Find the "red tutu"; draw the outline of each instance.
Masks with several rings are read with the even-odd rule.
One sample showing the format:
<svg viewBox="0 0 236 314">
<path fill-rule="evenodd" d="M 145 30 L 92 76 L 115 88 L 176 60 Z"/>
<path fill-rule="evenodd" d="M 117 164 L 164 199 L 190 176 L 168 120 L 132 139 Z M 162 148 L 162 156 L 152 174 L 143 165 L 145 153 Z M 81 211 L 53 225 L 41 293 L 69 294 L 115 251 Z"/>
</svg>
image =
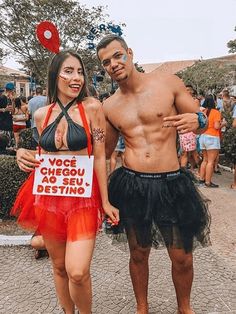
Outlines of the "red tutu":
<svg viewBox="0 0 236 314">
<path fill-rule="evenodd" d="M 87 198 L 79 197 L 51 196 L 45 195 L 33 195 L 32 192 L 34 177 L 34 171 L 25 182 L 19 191 L 14 205 L 11 211 L 11 215 L 18 216 L 17 222 L 24 228 L 34 231 L 37 231 L 45 237 L 61 241 L 74 241 L 96 237 L 96 234 L 100 227 L 103 219 L 103 213 L 100 193 L 96 176 L 94 172 L 93 179 L 93 184 L 91 197 Z"/>
</svg>

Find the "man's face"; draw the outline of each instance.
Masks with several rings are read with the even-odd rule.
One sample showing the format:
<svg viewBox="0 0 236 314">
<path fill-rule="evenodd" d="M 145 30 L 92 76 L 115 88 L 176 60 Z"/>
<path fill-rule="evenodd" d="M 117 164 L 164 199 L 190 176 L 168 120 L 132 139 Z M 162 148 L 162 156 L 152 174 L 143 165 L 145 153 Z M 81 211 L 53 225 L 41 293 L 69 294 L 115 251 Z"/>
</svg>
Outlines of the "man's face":
<svg viewBox="0 0 236 314">
<path fill-rule="evenodd" d="M 127 79 L 132 68 L 133 63 L 132 62 L 132 52 L 130 49 L 126 50 L 121 44 L 118 40 L 114 40 L 104 48 L 100 49 L 98 53 L 98 56 L 100 60 L 102 65 L 111 78 L 119 83 L 126 80 Z"/>
</svg>

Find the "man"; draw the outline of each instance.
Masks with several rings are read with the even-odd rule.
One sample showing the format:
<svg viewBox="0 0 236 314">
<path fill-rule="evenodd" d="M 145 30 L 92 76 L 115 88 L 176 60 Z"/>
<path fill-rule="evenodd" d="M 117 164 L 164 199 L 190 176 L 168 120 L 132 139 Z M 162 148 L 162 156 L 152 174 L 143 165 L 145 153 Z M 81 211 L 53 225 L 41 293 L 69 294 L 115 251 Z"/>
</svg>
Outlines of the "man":
<svg viewBox="0 0 236 314">
<path fill-rule="evenodd" d="M 222 96 L 223 106 L 223 110 L 226 112 L 230 112 L 228 113 L 232 112 L 233 108 L 233 102 L 231 98 L 230 97 L 229 91 L 226 89 L 222 91 Z"/>
<path fill-rule="evenodd" d="M 37 87 L 36 90 L 36 96 L 30 99 L 28 105 L 28 110 L 30 114 L 31 118 L 31 127 L 33 131 L 33 137 L 36 142 L 38 142 L 39 137 L 38 133 L 34 119 L 34 114 L 37 109 L 46 105 L 47 97 L 45 96 L 43 96 L 43 91 L 42 87 Z"/>
<path fill-rule="evenodd" d="M 125 143 L 124 166 L 113 172 L 110 179 L 109 192 L 111 202 L 120 209 L 120 218 L 127 232 L 130 250 L 130 272 L 137 304 L 137 314 L 148 314 L 147 292 L 148 288 L 148 260 L 151 244 L 158 246 L 160 237 L 166 245 L 172 262 L 172 274 L 177 296 L 178 312 L 182 314 L 188 314 L 193 313 L 190 306 L 190 294 L 193 276 L 192 246 L 193 236 L 190 226 L 195 228 L 194 221 L 189 225 L 189 230 L 185 234 L 186 238 L 191 239 L 188 248 L 182 233 L 185 217 L 199 201 L 197 198 L 191 203 L 182 218 L 182 223 L 175 221 L 176 217 L 175 208 L 181 200 L 175 199 L 174 194 L 180 189 L 181 183 L 176 147 L 176 130 L 180 132 L 188 132 L 197 130 L 199 126 L 198 116 L 204 119 L 202 115 L 195 114 L 199 111 L 199 106 L 189 94 L 181 80 L 175 76 L 154 72 L 146 74 L 137 71 L 133 63 L 133 53 L 122 38 L 112 35 L 108 35 L 97 45 L 97 54 L 104 68 L 111 78 L 118 83 L 119 89 L 104 102 L 104 110 L 107 121 L 107 155 L 109 156 L 114 150 L 120 133 L 124 136 Z M 208 219 L 205 210 L 199 206 L 199 213 L 204 222 L 202 226 L 208 233 Z M 192 183 L 187 180 L 188 184 L 182 186 L 186 194 L 193 194 L 197 193 Z M 162 204 L 153 204 L 153 199 L 159 199 Z M 184 196 L 182 207 L 186 206 Z M 173 210 L 173 215 L 169 214 Z"/>
<path fill-rule="evenodd" d="M 114 150 L 120 133 L 121 133 L 125 141 L 124 167 L 115 170 L 111 176 L 110 185 L 110 193 L 111 201 L 120 205 L 121 223 L 125 224 L 130 248 L 130 272 L 137 304 L 137 314 L 148 314 L 147 292 L 148 286 L 148 260 L 151 246 L 154 241 L 159 244 L 158 238 L 165 242 L 172 262 L 173 279 L 176 290 L 179 314 L 193 314 L 190 305 L 190 294 L 193 276 L 192 253 L 193 235 L 199 231 L 199 222 L 201 226 L 201 230 L 208 234 L 208 218 L 204 216 L 203 202 L 198 200 L 198 194 L 191 181 L 185 174 L 180 173 L 176 149 L 176 130 L 182 132 L 190 132 L 204 125 L 203 116 L 195 114 L 199 109 L 193 99 L 188 93 L 182 81 L 176 77 L 155 72 L 147 74 L 138 72 L 133 63 L 133 53 L 122 38 L 110 34 L 100 42 L 97 48 L 97 54 L 105 70 L 119 85 L 119 89 L 104 102 L 104 110 L 107 121 L 107 137 L 106 141 L 108 158 Z M 37 164 L 32 152 L 20 150 L 18 154 L 18 164 L 23 171 L 28 171 Z M 153 198 L 157 195 L 162 197 L 161 205 L 155 204 L 159 210 L 153 209 Z M 176 221 L 175 205 L 182 220 L 181 226 L 177 225 Z M 179 190 L 183 190 L 184 194 L 178 200 Z M 160 218 L 165 222 L 158 228 Z M 131 181 L 131 185 L 127 183 L 127 175 Z M 131 189 L 125 196 L 121 193 Z M 191 216 L 195 210 L 195 216 L 194 221 Z M 202 242 L 207 242 L 202 234 Z M 170 215 L 173 222 L 168 221 Z M 154 228 L 149 227 L 153 224 Z"/>
<path fill-rule="evenodd" d="M 14 90 L 15 88 L 13 83 L 12 82 L 8 82 L 5 86 L 5 93 L 1 93 L 0 98 L 0 132 L 4 134 L 8 137 L 9 141 L 9 145 L 11 145 L 11 141 L 13 140 L 13 127 L 12 116 L 13 108 L 14 94 Z"/>
<path fill-rule="evenodd" d="M 196 134 L 193 132 L 188 132 L 184 134 L 179 133 L 181 151 L 180 162 L 181 167 L 187 167 L 188 163 L 188 161 L 191 165 L 191 170 L 194 171 L 195 167 L 199 165 L 200 163 L 200 158 L 197 149 L 197 144 L 198 139 Z M 187 86 L 186 84 L 186 88 L 189 93 L 193 98 L 198 107 L 199 105 L 199 101 L 196 97 L 196 93 L 194 90 L 192 85 L 188 84 Z"/>
</svg>

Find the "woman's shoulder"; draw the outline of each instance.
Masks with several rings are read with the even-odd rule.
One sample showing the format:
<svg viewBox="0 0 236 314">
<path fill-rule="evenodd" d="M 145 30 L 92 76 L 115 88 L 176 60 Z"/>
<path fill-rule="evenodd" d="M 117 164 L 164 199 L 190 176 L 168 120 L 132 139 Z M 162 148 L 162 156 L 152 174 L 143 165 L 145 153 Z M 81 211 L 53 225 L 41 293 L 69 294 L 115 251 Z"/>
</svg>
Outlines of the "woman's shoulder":
<svg viewBox="0 0 236 314">
<path fill-rule="evenodd" d="M 82 101 L 82 105 L 83 104 L 85 109 L 89 111 L 92 110 L 90 111 L 95 111 L 99 110 L 102 106 L 102 103 L 97 99 L 93 97 L 90 96 L 83 99 L 85 100 Z"/>
<path fill-rule="evenodd" d="M 41 107 L 36 110 L 34 114 L 34 118 L 35 117 L 41 118 L 39 117 L 43 116 L 41 117 L 45 116 L 45 115 L 48 110 L 50 106 L 51 105 L 46 105 L 48 106 Z"/>
</svg>

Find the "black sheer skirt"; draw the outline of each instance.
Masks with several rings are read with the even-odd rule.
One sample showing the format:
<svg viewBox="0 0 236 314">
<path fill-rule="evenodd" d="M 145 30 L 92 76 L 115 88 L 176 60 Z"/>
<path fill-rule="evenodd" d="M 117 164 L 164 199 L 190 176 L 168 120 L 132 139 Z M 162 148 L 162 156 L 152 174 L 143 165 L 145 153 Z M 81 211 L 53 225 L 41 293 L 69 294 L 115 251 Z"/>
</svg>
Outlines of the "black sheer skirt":
<svg viewBox="0 0 236 314">
<path fill-rule="evenodd" d="M 193 183 L 193 176 L 189 173 L 183 170 L 165 173 L 141 173 L 122 167 L 113 172 L 109 179 L 109 199 L 112 205 L 118 208 L 120 212 L 120 222 L 118 226 L 113 227 L 107 226 L 106 231 L 113 234 L 116 239 L 123 239 L 123 236 L 118 237 L 124 233 L 128 236 L 134 233 L 138 244 L 142 247 L 150 247 L 159 248 L 164 246 L 168 248 L 179 248 L 184 249 L 186 253 L 191 252 L 197 245 L 206 246 L 210 244 L 210 215 L 208 209 L 208 200 L 203 197 Z"/>
</svg>

